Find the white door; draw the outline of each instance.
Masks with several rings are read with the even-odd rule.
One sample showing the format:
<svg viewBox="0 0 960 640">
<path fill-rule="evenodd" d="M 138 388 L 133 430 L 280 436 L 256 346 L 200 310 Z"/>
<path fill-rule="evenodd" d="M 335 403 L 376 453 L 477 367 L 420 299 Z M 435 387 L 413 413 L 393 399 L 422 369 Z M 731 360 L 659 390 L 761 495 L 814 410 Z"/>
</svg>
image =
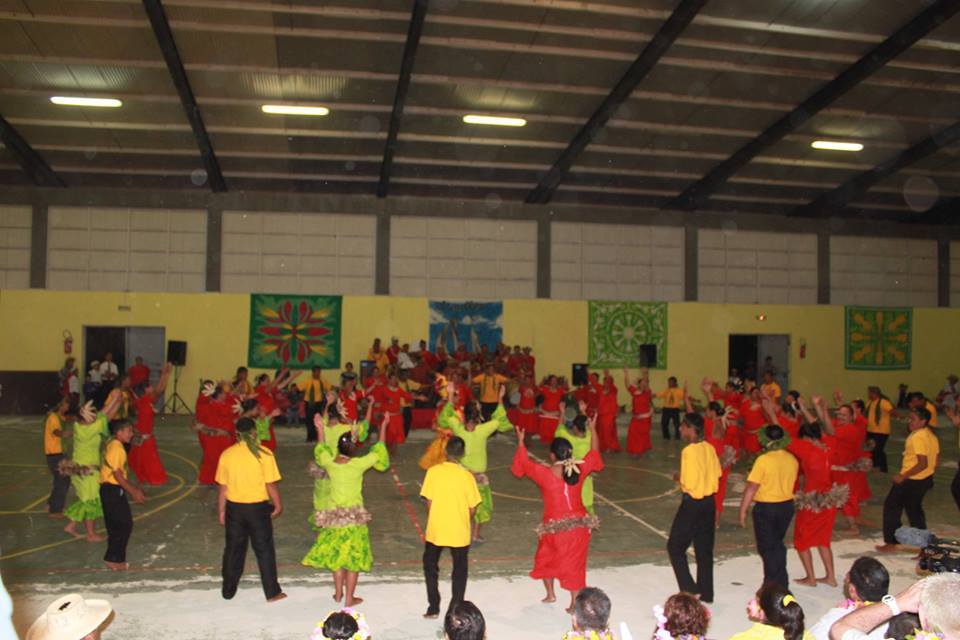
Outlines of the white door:
<svg viewBox="0 0 960 640">
<path fill-rule="evenodd" d="M 757 366 L 758 376 L 761 380 L 766 366 L 767 358 L 770 357 L 775 373 L 775 380 L 780 386 L 785 395 L 789 388 L 789 355 L 790 339 L 789 335 L 758 335 L 757 352 L 758 361 Z"/>
</svg>

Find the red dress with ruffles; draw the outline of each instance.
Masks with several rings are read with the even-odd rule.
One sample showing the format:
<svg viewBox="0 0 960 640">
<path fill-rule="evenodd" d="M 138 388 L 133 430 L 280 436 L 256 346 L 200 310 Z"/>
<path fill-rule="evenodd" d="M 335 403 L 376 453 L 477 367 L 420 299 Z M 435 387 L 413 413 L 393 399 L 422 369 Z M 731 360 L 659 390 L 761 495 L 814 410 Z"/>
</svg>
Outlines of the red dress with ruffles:
<svg viewBox="0 0 960 640">
<path fill-rule="evenodd" d="M 581 495 L 583 481 L 591 473 L 601 471 L 604 465 L 598 453 L 592 450 L 588 452 L 580 469 L 580 477 L 575 485 L 568 484 L 548 467 L 530 460 L 525 447 L 521 445 L 517 449 L 511 469 L 516 477 L 528 476 L 540 488 L 544 506 L 541 526 L 561 529 L 552 533 L 541 533 L 539 540 L 530 577 L 534 579 L 557 579 L 563 589 L 575 592 L 586 586 L 586 567 L 591 531 L 587 523 L 588 514 L 583 505 Z"/>
<path fill-rule="evenodd" d="M 786 448 L 798 459 L 803 480 L 803 494 L 827 494 L 833 485 L 829 451 L 825 445 L 795 437 Z M 796 519 L 794 527 L 794 546 L 797 551 L 806 551 L 813 547 L 830 547 L 837 509 L 833 506 L 822 508 L 818 511 L 804 506 L 804 500 L 796 511 Z"/>
<path fill-rule="evenodd" d="M 136 399 L 135 404 L 137 415 L 135 429 L 142 438 L 140 444 L 132 445 L 128 455 L 128 466 L 137 477 L 141 484 L 154 485 L 161 485 L 167 482 L 167 474 L 159 456 L 156 440 L 153 434 L 154 428 L 154 404 L 157 398 L 155 394 L 145 394 Z"/>
<path fill-rule="evenodd" d="M 849 485 L 850 489 L 848 501 L 842 508 L 842 513 L 846 516 L 856 518 L 860 513 L 860 501 L 867 499 L 863 496 L 866 473 L 843 469 L 855 464 L 863 455 L 863 447 L 866 437 L 866 424 L 857 422 L 842 425 L 834 420 L 835 435 L 823 437 L 831 454 L 832 476 L 833 482 Z"/>
</svg>

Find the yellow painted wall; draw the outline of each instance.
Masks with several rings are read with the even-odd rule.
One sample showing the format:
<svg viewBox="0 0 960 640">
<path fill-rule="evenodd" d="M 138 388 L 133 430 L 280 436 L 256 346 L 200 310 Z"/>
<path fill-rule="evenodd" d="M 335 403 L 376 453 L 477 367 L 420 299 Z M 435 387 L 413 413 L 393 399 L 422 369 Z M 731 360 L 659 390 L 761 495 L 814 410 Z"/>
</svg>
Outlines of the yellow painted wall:
<svg viewBox="0 0 960 640">
<path fill-rule="evenodd" d="M 843 368 L 843 307 L 836 306 L 732 305 L 677 303 L 669 305 L 668 371 L 651 371 L 654 388 L 662 388 L 667 375 L 675 375 L 695 389 L 703 375 L 724 379 L 727 368 L 727 336 L 731 333 L 783 333 L 791 335 L 790 385 L 808 393 L 829 393 L 837 387 L 849 398 L 863 395 L 868 384 L 879 384 L 888 395 L 894 395 L 900 381 L 934 396 L 947 374 L 960 370 L 960 341 L 956 337 L 956 327 L 960 325 L 960 309 L 914 309 L 913 370 L 889 372 L 849 371 Z M 75 339 L 74 354 L 83 357 L 83 325 L 165 326 L 167 339 L 188 341 L 188 363 L 181 376 L 181 394 L 192 403 L 200 377 L 227 378 L 246 360 L 250 297 L 243 294 L 180 294 L 101 292 L 20 291 L 0 290 L 0 370 L 57 370 L 63 362 L 61 331 L 69 328 Z M 569 376 L 571 363 L 587 361 L 587 303 L 580 301 L 538 300 L 508 300 L 504 302 L 504 342 L 533 346 L 539 376 L 551 372 Z M 343 307 L 342 360 L 357 363 L 365 356 L 373 337 L 380 336 L 386 344 L 393 335 L 415 347 L 417 340 L 428 337 L 429 310 L 426 298 L 370 297 L 345 297 Z M 806 340 L 807 358 L 799 359 L 800 339 Z M 338 373 L 329 371 L 325 377 L 334 382 Z M 762 322 L 755 317 L 762 312 L 768 318 Z M 613 372 L 619 386 L 621 372 Z"/>
</svg>

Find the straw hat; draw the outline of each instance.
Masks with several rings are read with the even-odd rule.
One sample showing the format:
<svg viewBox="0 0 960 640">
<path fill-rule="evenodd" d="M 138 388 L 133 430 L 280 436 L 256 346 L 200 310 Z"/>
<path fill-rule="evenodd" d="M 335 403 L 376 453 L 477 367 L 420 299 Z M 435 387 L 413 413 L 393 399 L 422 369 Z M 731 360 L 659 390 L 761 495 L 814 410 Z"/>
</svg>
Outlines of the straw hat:
<svg viewBox="0 0 960 640">
<path fill-rule="evenodd" d="M 36 620 L 27 632 L 26 640 L 80 640 L 93 632 L 110 616 L 112 609 L 110 603 L 105 600 L 91 599 L 86 601 L 80 594 L 70 594 L 55 601 L 48 606 L 45 613 Z"/>
</svg>

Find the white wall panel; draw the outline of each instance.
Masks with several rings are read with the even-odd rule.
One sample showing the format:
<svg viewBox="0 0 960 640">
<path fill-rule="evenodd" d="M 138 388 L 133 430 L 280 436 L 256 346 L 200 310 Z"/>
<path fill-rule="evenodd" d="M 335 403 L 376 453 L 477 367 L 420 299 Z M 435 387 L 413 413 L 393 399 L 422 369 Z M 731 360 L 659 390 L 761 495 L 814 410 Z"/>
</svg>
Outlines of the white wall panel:
<svg viewBox="0 0 960 640">
<path fill-rule="evenodd" d="M 937 240 L 840 236 L 832 236 L 830 240 L 831 264 L 831 303 L 846 305 L 917 306 L 937 306 Z"/>
<path fill-rule="evenodd" d="M 678 227 L 664 227 L 561 222 L 551 224 L 551 297 L 558 299 L 587 299 L 679 301 L 683 299 L 683 229 Z"/>
<path fill-rule="evenodd" d="M 206 212 L 202 210 L 181 210 L 114 208 L 50 207 L 48 220 L 47 285 L 48 289 L 192 292 L 205 291 L 206 243 Z"/>
<path fill-rule="evenodd" d="M 373 295 L 375 287 L 374 263 L 376 224 L 375 216 L 368 215 L 259 212 L 223 212 L 221 289 L 225 292 L 258 292 L 355 295 Z"/>
<path fill-rule="evenodd" d="M 513 221 L 481 219 L 396 216 L 391 221 L 390 291 L 392 295 L 463 299 L 532 298 L 536 296 L 536 223 L 532 221 Z"/>
<path fill-rule="evenodd" d="M 700 229 L 698 233 L 698 292 L 700 301 L 718 303 L 817 304 L 817 244 L 816 235 L 732 230 Z"/>
<path fill-rule="evenodd" d="M 32 211 L 31 207 L 0 206 L 0 289 L 29 289 L 30 273 L 30 257 L 32 222 Z"/>
</svg>

